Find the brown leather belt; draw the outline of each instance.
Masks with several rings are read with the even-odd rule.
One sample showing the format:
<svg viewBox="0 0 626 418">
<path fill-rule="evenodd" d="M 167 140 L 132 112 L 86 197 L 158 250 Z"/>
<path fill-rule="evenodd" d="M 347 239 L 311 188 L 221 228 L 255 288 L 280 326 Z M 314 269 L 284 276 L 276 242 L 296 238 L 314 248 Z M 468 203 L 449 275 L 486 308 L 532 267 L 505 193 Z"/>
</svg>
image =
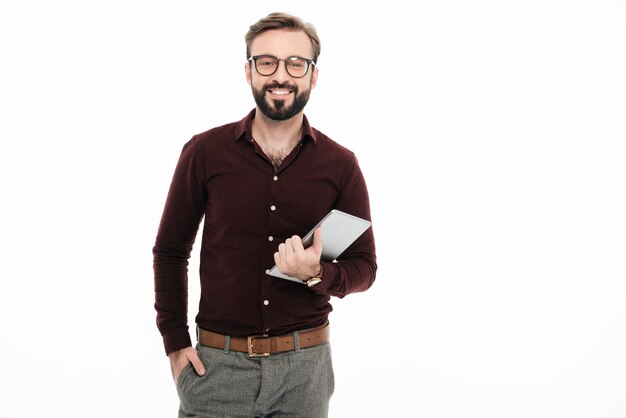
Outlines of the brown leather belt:
<svg viewBox="0 0 626 418">
<path fill-rule="evenodd" d="M 269 336 L 265 334 L 260 335 L 253 335 L 246 337 L 231 337 L 229 347 L 232 351 L 248 353 L 250 357 L 264 357 L 273 354 L 295 350 L 294 334 L 289 334 L 277 336 Z M 297 332 L 299 336 L 299 347 L 302 349 L 320 345 L 329 341 L 329 328 L 328 323 L 326 325 Z M 198 341 L 201 345 L 224 350 L 226 342 L 226 336 L 218 333 L 198 328 Z"/>
</svg>

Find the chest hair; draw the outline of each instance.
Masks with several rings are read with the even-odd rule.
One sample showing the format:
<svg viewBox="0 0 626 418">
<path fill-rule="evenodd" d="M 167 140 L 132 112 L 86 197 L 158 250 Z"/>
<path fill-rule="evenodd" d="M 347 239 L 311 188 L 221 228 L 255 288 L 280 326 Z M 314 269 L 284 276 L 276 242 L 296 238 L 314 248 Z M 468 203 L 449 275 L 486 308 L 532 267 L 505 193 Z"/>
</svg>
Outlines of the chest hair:
<svg viewBox="0 0 626 418">
<path fill-rule="evenodd" d="M 276 170 L 278 169 L 286 157 L 290 154 L 293 149 L 293 144 L 286 147 L 278 147 L 274 148 L 270 147 L 263 143 L 262 148 L 264 152 Z"/>
</svg>

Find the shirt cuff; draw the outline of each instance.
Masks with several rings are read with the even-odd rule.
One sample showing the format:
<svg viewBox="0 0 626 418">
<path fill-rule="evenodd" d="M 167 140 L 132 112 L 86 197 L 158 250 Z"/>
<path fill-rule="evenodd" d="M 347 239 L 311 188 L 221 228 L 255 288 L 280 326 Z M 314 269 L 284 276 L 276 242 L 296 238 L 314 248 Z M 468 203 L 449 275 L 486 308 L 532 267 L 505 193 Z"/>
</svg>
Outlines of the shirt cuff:
<svg viewBox="0 0 626 418">
<path fill-rule="evenodd" d="M 318 284 L 310 288 L 314 293 L 321 294 L 328 294 L 331 287 L 334 281 L 336 276 L 335 263 L 329 262 L 324 262 L 320 264 L 322 264 L 323 272 L 322 277 L 322 281 Z"/>
<path fill-rule="evenodd" d="M 173 352 L 188 347 L 192 345 L 190 336 L 189 335 L 188 326 L 173 329 L 163 336 L 163 340 L 166 356 Z"/>
</svg>

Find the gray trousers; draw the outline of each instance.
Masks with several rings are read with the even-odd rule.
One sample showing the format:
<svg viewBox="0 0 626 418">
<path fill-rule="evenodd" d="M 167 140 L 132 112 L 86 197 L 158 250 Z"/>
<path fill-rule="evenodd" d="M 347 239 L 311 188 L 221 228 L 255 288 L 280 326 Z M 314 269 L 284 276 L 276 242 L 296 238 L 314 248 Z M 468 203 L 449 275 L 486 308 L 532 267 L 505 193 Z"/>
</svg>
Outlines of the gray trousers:
<svg viewBox="0 0 626 418">
<path fill-rule="evenodd" d="M 328 405 L 334 390 L 334 376 L 332 366 L 330 343 L 304 349 L 300 349 L 296 339 L 296 350 L 264 357 L 250 358 L 247 353 L 233 352 L 227 348 L 223 350 L 197 345 L 200 358 L 206 369 L 205 376 L 198 376 L 190 364 L 181 371 L 177 384 L 177 389 L 180 402 L 178 418 L 194 417 L 201 418 L 234 418 L 273 417 L 324 418 L 328 417 Z"/>
</svg>

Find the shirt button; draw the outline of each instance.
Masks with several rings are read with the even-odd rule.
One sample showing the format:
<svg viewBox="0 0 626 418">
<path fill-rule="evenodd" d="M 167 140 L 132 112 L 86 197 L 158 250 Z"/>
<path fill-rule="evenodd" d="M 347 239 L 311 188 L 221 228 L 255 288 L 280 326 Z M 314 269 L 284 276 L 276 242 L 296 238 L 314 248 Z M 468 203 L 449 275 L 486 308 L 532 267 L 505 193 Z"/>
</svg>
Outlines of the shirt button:
<svg viewBox="0 0 626 418">
<path fill-rule="evenodd" d="M 274 181 L 277 181 L 278 179 L 279 178 L 275 175 L 273 178 Z"/>
<path fill-rule="evenodd" d="M 266 306 L 269 305 L 269 301 L 268 300 L 264 300 L 263 304 Z"/>
<path fill-rule="evenodd" d="M 268 239 L 268 241 L 273 241 L 274 237 L 273 236 L 269 236 Z"/>
<path fill-rule="evenodd" d="M 271 211 L 275 211 L 276 210 L 276 206 L 274 205 L 273 204 L 270 208 Z"/>
</svg>

